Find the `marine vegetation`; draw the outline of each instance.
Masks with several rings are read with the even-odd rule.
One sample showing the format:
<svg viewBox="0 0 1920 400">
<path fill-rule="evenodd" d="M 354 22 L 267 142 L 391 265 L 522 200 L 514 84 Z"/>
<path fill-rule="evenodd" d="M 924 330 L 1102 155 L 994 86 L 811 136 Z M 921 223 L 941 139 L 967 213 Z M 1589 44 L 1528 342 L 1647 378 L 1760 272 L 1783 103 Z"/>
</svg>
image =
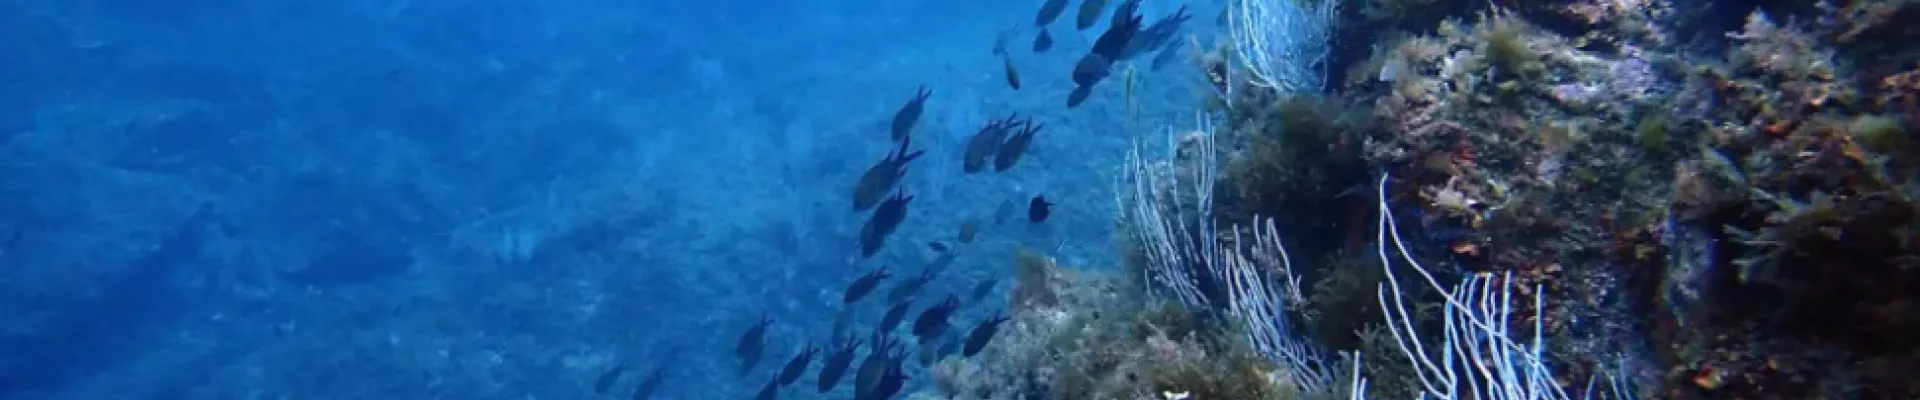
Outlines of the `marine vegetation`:
<svg viewBox="0 0 1920 400">
<path fill-rule="evenodd" d="M 1693 399 L 1920 398 L 1920 317 L 1920 140 L 1920 52 L 1911 49 L 1920 32 L 1893 26 L 1895 18 L 1920 17 L 1920 2 L 1867 1 L 1770 8 L 1718 3 L 1690 8 L 1662 0 L 1536 2 L 1381 1 L 1230 4 L 1223 19 L 1236 25 L 1228 43 L 1195 49 L 1210 100 L 1195 126 L 1138 144 L 1120 198 L 1122 271 L 1061 268 L 1039 253 L 1018 254 L 1007 322 L 990 345 L 940 362 L 933 375 L 940 397 L 1097 399 L 1430 398 Z M 1324 72 L 1275 54 L 1312 58 L 1315 47 L 1275 33 L 1273 20 L 1240 16 L 1339 10 L 1331 38 L 1377 41 L 1358 52 L 1329 54 Z M 1113 59 L 1095 50 L 1074 74 L 1082 90 L 1101 80 Z M 1741 24 L 1711 25 L 1709 15 L 1739 15 Z"/>
<path fill-rule="evenodd" d="M 1024 251 L 1014 261 L 1020 271 L 1014 311 L 991 343 L 971 357 L 946 359 L 933 368 L 933 381 L 941 396 L 995 399 L 1047 398 L 1074 399 L 1149 399 L 1182 392 L 1194 398 L 1274 399 L 1300 399 L 1297 389 L 1268 378 L 1277 371 L 1241 339 L 1241 332 L 1224 325 L 1208 327 L 1174 304 L 1146 301 L 1127 289 L 1131 284 L 1123 277 L 1096 271 L 1081 271 L 1060 267 L 1041 254 Z"/>
</svg>

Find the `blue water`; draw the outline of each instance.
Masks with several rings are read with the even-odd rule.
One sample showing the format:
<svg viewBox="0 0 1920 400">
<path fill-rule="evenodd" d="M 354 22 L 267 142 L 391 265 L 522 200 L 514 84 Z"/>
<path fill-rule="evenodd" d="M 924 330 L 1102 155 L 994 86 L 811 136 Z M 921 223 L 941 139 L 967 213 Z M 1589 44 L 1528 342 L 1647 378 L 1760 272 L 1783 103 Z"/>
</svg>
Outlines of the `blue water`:
<svg viewBox="0 0 1920 400">
<path fill-rule="evenodd" d="M 1071 266 L 1112 267 L 1115 189 L 1131 140 L 1190 121 L 1202 82 L 1185 63 L 1135 77 L 1133 115 L 1120 84 L 1107 84 L 1078 109 L 1065 108 L 1069 69 L 1101 29 L 1054 28 L 1055 49 L 1045 55 L 1015 50 L 1024 89 L 1008 89 L 992 44 L 1002 32 L 1031 22 L 1039 1 L 440 0 L 239 1 L 235 0 L 10 0 L 0 7 L 0 146 L 0 332 L 0 399 L 594 399 L 594 379 L 619 364 L 630 370 L 605 397 L 627 397 L 643 371 L 667 364 L 668 378 L 655 399 L 750 398 L 795 349 L 829 336 L 844 284 L 880 265 L 908 277 L 939 255 L 924 243 L 945 240 L 960 254 L 922 298 L 966 292 L 983 280 L 1007 281 L 1013 249 L 1036 248 Z M 926 152 L 900 184 L 917 197 L 904 224 L 877 256 L 862 260 L 855 240 L 868 214 L 851 210 L 847 198 L 865 168 L 893 149 L 886 126 L 894 110 L 922 84 L 935 92 L 912 142 Z M 1018 166 L 1006 173 L 962 175 L 959 158 L 966 139 L 985 121 L 1012 112 L 1031 115 L 1047 127 Z M 730 357 L 736 335 L 764 314 L 774 316 L 767 359 L 743 378 Z M 1026 200 L 1039 193 L 1058 204 L 1044 225 L 1025 221 Z M 846 384 L 825 396 L 812 394 L 810 376 L 782 398 L 850 398 Z M 964 221 L 980 221 L 980 240 L 967 246 L 950 242 Z M 1005 307 L 992 302 L 965 306 L 958 318 L 973 322 Z M 1202 2 L 1190 29 L 1208 33 L 1216 10 Z M 1148 19 L 1171 11 L 1179 1 L 1147 0 Z M 911 366 L 908 393 L 929 387 L 923 370 Z M 861 309 L 853 324 L 868 324 L 881 310 Z M 1028 32 L 1013 35 L 1008 48 L 1028 48 Z"/>
</svg>

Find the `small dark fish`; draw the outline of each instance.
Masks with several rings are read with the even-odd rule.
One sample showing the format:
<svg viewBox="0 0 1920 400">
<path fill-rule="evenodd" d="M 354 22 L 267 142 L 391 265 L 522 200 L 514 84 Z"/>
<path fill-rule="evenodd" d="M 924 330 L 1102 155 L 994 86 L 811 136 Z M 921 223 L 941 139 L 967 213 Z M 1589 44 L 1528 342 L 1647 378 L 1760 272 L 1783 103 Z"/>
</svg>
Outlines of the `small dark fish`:
<svg viewBox="0 0 1920 400">
<path fill-rule="evenodd" d="M 789 385 L 796 381 L 811 363 L 812 358 L 816 355 L 819 349 L 810 345 L 788 362 L 777 376 L 777 382 L 782 386 Z"/>
<path fill-rule="evenodd" d="M 953 252 L 947 252 L 942 254 L 934 260 L 928 263 L 925 268 L 929 271 L 932 271 L 932 274 L 937 275 L 953 264 L 954 261 L 957 257 L 957 253 Z"/>
<path fill-rule="evenodd" d="M 927 243 L 929 249 L 938 252 L 943 252 L 941 253 L 949 252 L 950 248 L 944 243 L 939 241 L 931 241 Z"/>
<path fill-rule="evenodd" d="M 949 317 L 958 309 L 959 305 L 957 296 L 949 295 L 945 300 L 926 309 L 917 317 L 911 330 L 914 335 L 923 339 L 934 337 L 946 329 Z"/>
<path fill-rule="evenodd" d="M 956 331 L 944 336 L 936 352 L 940 358 L 960 354 L 963 349 L 966 338 L 961 335 Z"/>
<path fill-rule="evenodd" d="M 929 282 L 933 279 L 936 271 L 930 268 L 924 270 L 916 279 L 903 281 L 896 284 L 888 293 L 888 303 L 897 304 L 909 299 Z"/>
<path fill-rule="evenodd" d="M 925 103 L 931 94 L 930 90 L 922 86 L 914 98 L 905 104 L 896 112 L 891 125 L 891 139 L 899 142 L 909 136 L 914 125 L 924 111 Z"/>
<path fill-rule="evenodd" d="M 929 367 L 935 362 L 944 356 L 941 348 L 955 335 L 951 332 L 944 334 L 930 343 L 926 343 L 921 346 L 919 356 L 919 362 L 922 367 Z"/>
<path fill-rule="evenodd" d="M 1037 195 L 1029 202 L 1028 215 L 1029 222 L 1038 223 L 1045 221 L 1050 214 L 1050 206 L 1055 204 L 1046 201 L 1043 195 Z"/>
<path fill-rule="evenodd" d="M 853 303 L 859 301 L 876 288 L 880 281 L 890 276 L 887 269 L 884 265 L 871 272 L 862 276 L 848 286 L 843 295 L 843 303 Z"/>
<path fill-rule="evenodd" d="M 750 371 L 756 366 L 763 354 L 766 343 L 765 334 L 772 321 L 770 317 L 763 316 L 761 320 L 742 334 L 737 344 L 735 354 L 740 363 L 739 373 L 743 375 Z"/>
<path fill-rule="evenodd" d="M 837 312 L 832 326 L 831 337 L 843 337 L 852 324 L 852 321 L 857 309 L 850 304 Z"/>
<path fill-rule="evenodd" d="M 978 222 L 970 220 L 969 221 L 963 222 L 959 229 L 956 240 L 963 244 L 969 244 L 976 240 L 979 231 Z"/>
<path fill-rule="evenodd" d="M 606 394 L 609 389 L 621 378 L 625 370 L 625 365 L 616 365 L 611 369 L 603 373 L 596 381 L 594 387 L 595 394 Z"/>
<path fill-rule="evenodd" d="M 1087 86 L 1078 86 L 1071 92 L 1070 92 L 1067 103 L 1068 108 L 1074 108 L 1081 104 L 1090 97 L 1091 91 L 1091 87 Z"/>
<path fill-rule="evenodd" d="M 978 131 L 969 140 L 963 158 L 963 172 L 967 174 L 975 173 L 984 170 L 990 157 L 998 150 L 1008 135 L 1025 124 L 1030 123 L 1030 119 L 1021 120 L 1017 114 L 1010 114 L 1004 118 L 998 120 L 990 121 Z"/>
<path fill-rule="evenodd" d="M 1022 127 L 1020 131 L 1012 135 L 995 151 L 994 166 L 995 172 L 1003 172 L 1015 165 L 1029 147 L 1034 137 L 1045 125 L 1028 123 Z"/>
<path fill-rule="evenodd" d="M 817 392 L 824 393 L 831 390 L 843 376 L 855 356 L 855 351 L 860 345 L 860 340 L 851 336 L 841 340 L 834 346 L 829 355 L 825 358 L 816 382 Z"/>
<path fill-rule="evenodd" d="M 1138 8 L 1140 5 L 1140 0 L 1122 0 L 1119 9 L 1114 12 L 1110 19 L 1110 25 L 1121 24 L 1133 14 L 1137 13 Z"/>
<path fill-rule="evenodd" d="M 1106 0 L 1083 0 L 1082 4 L 1078 11 L 1076 22 L 1076 28 L 1080 30 L 1084 30 L 1093 26 L 1098 20 L 1104 11 Z"/>
<path fill-rule="evenodd" d="M 873 215 L 863 227 L 861 234 L 861 251 L 862 257 L 870 257 L 877 253 L 887 237 L 893 233 L 905 219 L 910 201 L 915 197 L 907 195 L 903 191 L 896 194 L 878 206 Z"/>
<path fill-rule="evenodd" d="M 1178 40 L 1171 40 L 1157 53 L 1150 63 L 1149 71 L 1158 71 L 1167 64 L 1178 58 L 1180 51 L 1183 47 L 1186 41 Z"/>
<path fill-rule="evenodd" d="M 862 211 L 867 210 L 882 201 L 897 185 L 906 174 L 908 163 L 921 156 L 925 151 L 908 151 L 911 141 L 911 137 L 900 140 L 898 149 L 881 160 L 866 171 L 856 185 L 852 198 L 853 210 Z"/>
<path fill-rule="evenodd" d="M 996 335 L 999 325 L 1009 318 L 1001 314 L 997 314 L 982 322 L 973 329 L 966 338 L 964 347 L 962 353 L 963 357 L 970 357 L 975 355 L 981 351 L 991 340 Z"/>
<path fill-rule="evenodd" d="M 897 340 L 889 338 L 877 333 L 869 342 L 874 344 L 868 355 L 862 362 L 855 375 L 855 399 L 864 399 L 878 387 L 886 376 L 889 369 L 897 365 L 901 343 Z"/>
<path fill-rule="evenodd" d="M 744 376 L 753 371 L 760 361 L 763 355 L 764 347 L 756 347 L 747 354 L 742 355 L 739 359 L 739 364 L 737 372 L 740 376 Z"/>
<path fill-rule="evenodd" d="M 1137 12 L 1139 4 L 1137 0 L 1127 0 L 1116 12 L 1113 23 L 1094 42 L 1091 53 L 1102 55 L 1109 63 L 1123 59 L 1125 51 L 1128 46 L 1140 32 L 1143 19 Z"/>
<path fill-rule="evenodd" d="M 1008 197 L 997 205 L 992 215 L 993 219 L 995 225 L 1005 224 L 1019 212 L 1020 205 L 1018 199 L 1014 197 Z"/>
<path fill-rule="evenodd" d="M 1007 44 L 1014 31 L 1008 31 L 1002 31 L 997 34 L 992 49 L 992 55 L 999 56 L 1003 56 L 1008 55 Z"/>
<path fill-rule="evenodd" d="M 1110 74 L 1112 61 L 1104 56 L 1096 53 L 1089 53 L 1081 58 L 1076 64 L 1071 76 L 1073 81 L 1078 87 L 1076 91 L 1094 86 Z"/>
<path fill-rule="evenodd" d="M 777 399 L 779 392 L 779 385 L 777 380 L 773 380 L 768 382 L 766 386 L 756 395 L 755 400 L 773 400 Z"/>
<path fill-rule="evenodd" d="M 1124 47 L 1117 59 L 1127 60 L 1136 57 L 1142 53 L 1157 50 L 1161 50 L 1168 46 L 1168 42 L 1176 42 L 1182 25 L 1191 18 L 1191 14 L 1187 13 L 1186 6 L 1183 6 L 1171 14 L 1161 18 L 1134 35 Z M 1120 20 L 1120 15 L 1116 14 L 1116 23 L 1126 23 Z"/>
<path fill-rule="evenodd" d="M 979 302 L 992 292 L 992 291 L 997 285 L 997 279 L 988 279 L 988 280 L 977 283 L 971 291 L 969 302 L 975 303 Z"/>
<path fill-rule="evenodd" d="M 911 306 L 912 301 L 902 301 L 896 303 L 885 312 L 882 317 L 875 326 L 876 332 L 891 333 L 905 317 Z"/>
<path fill-rule="evenodd" d="M 855 400 L 887 400 L 899 393 L 904 386 L 906 377 L 900 363 L 900 357 L 894 357 L 874 387 L 863 396 L 857 395 Z"/>
<path fill-rule="evenodd" d="M 1054 41 L 1048 30 L 1042 28 L 1037 33 L 1032 46 L 1032 51 L 1038 53 L 1042 53 L 1050 50 L 1054 43 Z"/>
<path fill-rule="evenodd" d="M 1005 77 L 1010 88 L 1017 91 L 1021 89 L 1020 77 L 1012 62 L 1010 57 L 1003 57 L 1004 65 Z"/>
<path fill-rule="evenodd" d="M 635 400 L 646 400 L 652 396 L 659 388 L 665 379 L 667 363 L 663 363 L 662 365 L 658 366 L 637 386 L 632 399 Z"/>
<path fill-rule="evenodd" d="M 1036 16 L 1035 25 L 1042 27 L 1049 24 L 1062 14 L 1067 5 L 1067 0 L 1047 0 L 1042 6 Z"/>
<path fill-rule="evenodd" d="M 736 347 L 736 355 L 740 355 L 745 353 L 752 349 L 760 347 L 764 345 L 766 332 L 772 321 L 770 316 L 763 316 L 757 323 L 744 332 L 738 340 Z"/>
</svg>

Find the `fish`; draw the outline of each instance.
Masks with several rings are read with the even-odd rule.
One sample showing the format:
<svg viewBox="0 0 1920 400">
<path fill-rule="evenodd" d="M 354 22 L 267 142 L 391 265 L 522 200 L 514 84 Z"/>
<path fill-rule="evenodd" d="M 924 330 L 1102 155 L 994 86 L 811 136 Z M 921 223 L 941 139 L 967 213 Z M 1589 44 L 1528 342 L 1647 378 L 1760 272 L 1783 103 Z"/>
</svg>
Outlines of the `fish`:
<svg viewBox="0 0 1920 400">
<path fill-rule="evenodd" d="M 926 309 L 917 317 L 912 328 L 912 333 L 923 340 L 938 336 L 947 326 L 949 317 L 959 308 L 959 302 L 957 296 L 949 295 L 945 300 Z"/>
<path fill-rule="evenodd" d="M 884 265 L 858 278 L 847 287 L 843 294 L 843 303 L 850 304 L 859 301 L 876 288 L 880 281 L 890 276 L 886 267 Z"/>
<path fill-rule="evenodd" d="M 891 138 L 895 141 L 901 141 L 911 134 L 911 130 L 924 111 L 925 103 L 931 95 L 931 91 L 922 85 L 913 99 L 902 105 L 893 118 L 891 126 Z"/>
<path fill-rule="evenodd" d="M 760 321 L 744 332 L 738 340 L 735 353 L 736 357 L 741 363 L 739 373 L 744 374 L 752 370 L 757 364 L 763 353 L 766 343 L 765 334 L 772 321 L 769 316 L 763 316 Z"/>
<path fill-rule="evenodd" d="M 634 400 L 646 400 L 654 394 L 665 380 L 666 376 L 666 368 L 668 364 L 663 363 L 662 365 L 658 366 L 649 373 L 636 388 L 634 394 L 631 398 Z"/>
<path fill-rule="evenodd" d="M 957 257 L 957 253 L 953 252 L 946 252 L 927 264 L 925 268 L 929 271 L 936 275 L 942 272 L 947 268 L 952 265 Z"/>
<path fill-rule="evenodd" d="M 1132 59 L 1140 54 L 1152 51 L 1164 49 L 1171 42 L 1176 42 L 1182 25 L 1191 18 L 1191 14 L 1187 13 L 1187 7 L 1183 5 L 1173 13 L 1154 21 L 1153 23 L 1137 33 L 1129 40 L 1118 55 L 1116 59 L 1125 60 Z M 1125 22 L 1118 20 L 1119 14 L 1116 14 L 1116 23 Z"/>
<path fill-rule="evenodd" d="M 1090 97 L 1092 87 L 1111 74 L 1112 65 L 1121 55 L 1139 29 L 1141 18 L 1137 13 L 1138 4 L 1137 0 L 1128 0 L 1116 11 L 1115 20 L 1096 40 L 1091 51 L 1076 62 L 1072 75 L 1073 82 L 1078 86 L 1068 95 L 1067 108 L 1077 107 Z"/>
<path fill-rule="evenodd" d="M 779 392 L 778 390 L 780 386 L 777 379 L 769 381 L 758 393 L 755 398 L 755 400 L 773 400 L 777 399 Z"/>
<path fill-rule="evenodd" d="M 888 293 L 888 302 L 891 304 L 896 304 L 909 299 L 929 282 L 934 278 L 936 271 L 930 268 L 926 268 L 916 279 L 902 281 L 896 284 Z"/>
<path fill-rule="evenodd" d="M 1140 0 L 1123 0 L 1118 10 L 1116 10 L 1110 18 L 1109 24 L 1114 25 L 1124 23 L 1131 15 L 1136 13 L 1140 5 Z"/>
<path fill-rule="evenodd" d="M 1050 24 L 1062 14 L 1067 5 L 1067 0 L 1048 0 L 1042 4 L 1037 14 L 1034 22 L 1035 26 L 1042 27 Z"/>
<path fill-rule="evenodd" d="M 1000 200 L 1000 206 L 993 207 L 993 222 L 996 225 L 1006 225 L 1006 221 L 1013 221 L 1015 213 L 1020 213 L 1021 208 L 1020 199 L 1015 196 L 1006 196 L 1006 200 Z"/>
<path fill-rule="evenodd" d="M 912 301 L 902 301 L 896 303 L 887 310 L 876 324 L 875 327 L 876 332 L 891 333 L 904 318 L 911 307 Z"/>
<path fill-rule="evenodd" d="M 940 346 L 936 349 L 938 356 L 942 358 L 953 355 L 960 354 L 964 346 L 965 338 L 956 332 L 943 337 Z"/>
<path fill-rule="evenodd" d="M 937 252 L 945 253 L 950 251 L 950 249 L 945 243 L 938 241 L 929 241 L 927 244 L 930 249 Z"/>
<path fill-rule="evenodd" d="M 1020 205 L 1016 197 L 1008 197 L 997 205 L 992 215 L 994 223 L 997 225 L 1004 224 L 1012 218 L 1017 212 Z"/>
<path fill-rule="evenodd" d="M 872 349 L 856 371 L 854 386 L 856 399 L 864 399 L 878 387 L 887 374 L 889 369 L 897 363 L 898 352 L 901 345 L 898 340 L 889 338 L 877 333 L 869 342 L 874 344 Z"/>
<path fill-rule="evenodd" d="M 1002 119 L 990 121 L 985 125 L 970 138 L 962 158 L 963 168 L 963 173 L 970 174 L 979 172 L 984 170 L 990 157 L 998 150 L 1008 135 L 1025 124 L 1030 123 L 1030 119 L 1022 121 L 1017 114 L 1010 114 Z"/>
<path fill-rule="evenodd" d="M 1106 0 L 1083 0 L 1082 4 L 1078 11 L 1076 23 L 1076 28 L 1080 30 L 1084 30 L 1092 26 L 1097 21 L 1104 11 Z"/>
<path fill-rule="evenodd" d="M 1032 51 L 1036 53 L 1043 53 L 1050 50 L 1054 43 L 1054 41 L 1047 29 L 1041 28 L 1036 35 L 1032 47 Z"/>
<path fill-rule="evenodd" d="M 1020 131 L 1007 138 L 994 153 L 994 172 L 1003 172 L 1015 165 L 1029 147 L 1033 139 L 1043 128 L 1044 124 L 1034 124 L 1029 121 L 1021 127 Z"/>
<path fill-rule="evenodd" d="M 625 370 L 625 365 L 617 365 L 602 374 L 596 381 L 594 385 L 594 390 L 596 394 L 606 394 L 609 389 L 621 378 Z"/>
<path fill-rule="evenodd" d="M 979 230 L 977 221 L 969 220 L 962 223 L 958 230 L 956 237 L 957 241 L 963 244 L 970 244 L 976 240 Z"/>
<path fill-rule="evenodd" d="M 937 339 L 925 344 L 921 347 L 919 360 L 922 367 L 929 367 L 934 363 L 948 354 L 946 351 L 950 344 L 957 340 L 955 334 L 949 332 L 942 335 Z"/>
<path fill-rule="evenodd" d="M 1077 86 L 1069 95 L 1067 101 L 1067 108 L 1074 108 L 1083 103 L 1090 97 L 1091 91 L 1091 86 Z"/>
<path fill-rule="evenodd" d="M 971 291 L 969 302 L 978 303 L 988 295 L 991 294 L 992 290 L 997 286 L 997 279 L 987 279 L 976 284 Z"/>
<path fill-rule="evenodd" d="M 878 379 L 875 385 L 863 395 L 856 394 L 855 400 L 887 400 L 898 394 L 904 386 L 905 376 L 900 360 L 905 356 L 901 355 L 892 358 L 882 375 Z"/>
<path fill-rule="evenodd" d="M 997 56 L 1004 56 L 1008 54 L 1007 45 L 1014 31 L 1008 30 L 1003 30 L 996 35 L 991 54 Z"/>
<path fill-rule="evenodd" d="M 1033 223 L 1039 223 L 1045 221 L 1050 214 L 1050 206 L 1054 204 L 1049 202 L 1041 195 L 1036 195 L 1030 200 L 1028 211 L 1028 220 Z"/>
<path fill-rule="evenodd" d="M 823 361 L 821 369 L 817 377 L 816 388 L 819 393 L 824 393 L 831 390 L 843 376 L 855 356 L 855 352 L 861 342 L 857 337 L 848 337 L 838 341 Z"/>
<path fill-rule="evenodd" d="M 800 377 L 811 364 L 812 358 L 818 353 L 819 349 L 810 345 L 786 364 L 777 376 L 776 381 L 782 386 L 790 385 Z"/>
<path fill-rule="evenodd" d="M 982 322 L 978 325 L 968 334 L 961 354 L 965 357 L 971 357 L 979 353 L 991 340 L 996 335 L 999 325 L 1008 320 L 1008 317 L 997 312 L 995 315 Z"/>
<path fill-rule="evenodd" d="M 908 152 L 911 141 L 910 137 L 899 141 L 899 147 L 867 170 L 858 182 L 852 194 L 852 205 L 854 210 L 863 211 L 871 208 L 882 201 L 898 184 L 906 174 L 908 163 L 924 154 L 924 150 Z"/>
<path fill-rule="evenodd" d="M 1116 61 L 1122 60 L 1128 45 L 1140 33 L 1143 17 L 1138 14 L 1139 0 L 1129 0 L 1124 2 L 1116 12 L 1114 20 L 1108 27 L 1095 41 L 1091 50 L 1091 54 L 1098 54 L 1110 63 Z"/>
<path fill-rule="evenodd" d="M 736 355 L 742 354 L 753 348 L 764 346 L 766 332 L 772 321 L 771 316 L 763 316 L 757 323 L 744 332 L 738 340 L 736 347 Z"/>
<path fill-rule="evenodd" d="M 1186 41 L 1176 40 L 1172 40 L 1167 43 L 1155 56 L 1150 62 L 1149 67 L 1149 71 L 1157 72 L 1167 64 L 1178 58 L 1179 51 L 1184 45 Z"/>
<path fill-rule="evenodd" d="M 1008 84 L 1013 90 L 1017 91 L 1021 89 L 1020 77 L 1010 57 L 1003 57 L 1004 63 L 1005 78 Z"/>
<path fill-rule="evenodd" d="M 764 347 L 756 347 L 747 353 L 742 355 L 738 358 L 739 364 L 737 372 L 739 375 L 744 376 L 753 371 L 763 356 Z"/>
<path fill-rule="evenodd" d="M 852 320 L 857 310 L 856 307 L 849 305 L 847 307 L 843 307 L 837 312 L 832 325 L 830 337 L 843 337 L 852 324 Z"/>
<path fill-rule="evenodd" d="M 906 217 L 908 204 L 914 197 L 906 194 L 902 191 L 896 194 L 878 206 L 873 215 L 863 227 L 861 234 L 861 251 L 862 257 L 870 257 L 877 253 L 887 237 L 895 231 Z"/>
<path fill-rule="evenodd" d="M 1112 61 L 1104 56 L 1096 53 L 1088 53 L 1077 61 L 1071 75 L 1073 81 L 1078 88 L 1090 88 L 1109 75 Z"/>
</svg>

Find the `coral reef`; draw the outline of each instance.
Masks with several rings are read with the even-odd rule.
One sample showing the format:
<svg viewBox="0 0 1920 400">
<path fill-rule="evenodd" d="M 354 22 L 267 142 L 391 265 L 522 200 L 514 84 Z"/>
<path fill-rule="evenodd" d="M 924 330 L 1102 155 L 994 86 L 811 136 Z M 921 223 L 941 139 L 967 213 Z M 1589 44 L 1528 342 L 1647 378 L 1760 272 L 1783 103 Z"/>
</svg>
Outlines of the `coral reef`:
<svg viewBox="0 0 1920 400">
<path fill-rule="evenodd" d="M 1411 255 L 1446 279 L 1492 274 L 1514 289 L 1515 313 L 1506 316 L 1520 334 L 1544 336 L 1556 379 L 1574 391 L 1576 382 L 1617 382 L 1631 392 L 1663 398 L 1906 398 L 1920 396 L 1920 388 L 1896 377 L 1920 372 L 1920 354 L 1911 343 L 1920 296 L 1920 221 L 1920 145 L 1913 136 L 1920 119 L 1920 53 L 1895 44 L 1915 34 L 1888 24 L 1920 7 L 1907 0 L 1771 7 L 1785 18 L 1755 10 L 1719 47 L 1679 43 L 1674 20 L 1701 14 L 1662 1 L 1564 1 L 1529 3 L 1482 12 L 1469 22 L 1447 18 L 1425 33 L 1369 33 L 1386 38 L 1365 57 L 1344 64 L 1344 86 L 1326 97 L 1261 91 L 1210 75 L 1224 97 L 1214 102 L 1227 120 L 1228 155 L 1219 186 L 1222 221 L 1273 214 L 1290 227 L 1328 233 L 1349 245 L 1296 249 L 1323 261 L 1305 271 L 1315 289 L 1301 308 L 1312 320 L 1315 341 L 1334 349 L 1359 350 L 1374 396 L 1415 397 L 1409 367 L 1373 320 L 1350 316 L 1379 314 L 1369 289 L 1379 284 L 1370 257 L 1354 257 L 1373 233 L 1351 195 L 1354 176 L 1387 172 L 1384 198 L 1409 221 Z M 1407 11 L 1444 2 L 1378 1 L 1361 4 L 1360 23 L 1422 23 Z M 1415 293 L 1414 319 L 1433 325 L 1439 297 Z M 1341 109 L 1367 109 L 1359 119 Z"/>
<path fill-rule="evenodd" d="M 994 342 L 973 358 L 948 358 L 933 368 L 933 379 L 941 398 L 999 399 L 1049 398 L 1162 400 L 1178 394 L 1200 399 L 1301 399 L 1296 389 L 1276 377 L 1286 375 L 1256 353 L 1230 328 L 1197 320 L 1195 315 L 1175 305 L 1146 301 L 1145 293 L 1133 291 L 1128 277 L 1109 270 L 1064 269 L 1037 253 L 1022 251 L 1014 261 L 1020 279 L 1012 295 L 1019 306 Z"/>
<path fill-rule="evenodd" d="M 1674 183 L 1689 196 L 1676 198 L 1674 212 L 1684 218 L 1676 223 L 1705 227 L 1721 241 L 1716 254 L 1685 268 L 1698 277 L 1676 281 L 1693 295 L 1666 299 L 1672 308 L 1689 311 L 1670 315 L 1657 336 L 1667 345 L 1673 364 L 1667 393 L 1676 398 L 1722 397 L 1731 393 L 1750 398 L 1864 397 L 1901 398 L 1920 396 L 1920 386 L 1905 378 L 1920 370 L 1920 348 L 1907 339 L 1920 332 L 1913 308 L 1920 295 L 1920 272 L 1913 268 L 1920 244 L 1913 241 L 1920 204 L 1913 166 L 1918 160 L 1906 140 L 1913 120 L 1884 99 L 1910 95 L 1895 74 L 1868 80 L 1825 39 L 1849 37 L 1848 32 L 1775 20 L 1757 11 L 1733 38 L 1726 66 L 1702 66 L 1688 86 L 1713 105 L 1705 117 L 1714 124 L 1710 135 L 1701 139 L 1703 167 Z"/>
<path fill-rule="evenodd" d="M 1455 339 L 1410 333 L 1466 323 L 1499 335 L 1469 339 L 1513 347 L 1521 337 L 1539 338 L 1538 355 L 1524 356 L 1542 390 L 1593 395 L 1597 386 L 1611 398 L 1908 398 L 1920 396 L 1920 386 L 1902 378 L 1920 372 L 1920 352 L 1909 338 L 1920 333 L 1920 175 L 1920 141 L 1920 66 L 1910 48 L 1890 45 L 1914 34 L 1888 22 L 1915 12 L 1914 1 L 1885 1 L 1770 7 L 1788 19 L 1755 11 L 1718 47 L 1680 36 L 1711 24 L 1675 22 L 1706 11 L 1648 0 L 1528 2 L 1459 19 L 1419 10 L 1459 10 L 1447 1 L 1362 1 L 1338 38 L 1383 37 L 1362 59 L 1333 55 L 1343 85 L 1329 93 L 1283 92 L 1252 84 L 1216 53 L 1197 56 L 1215 96 L 1208 107 L 1221 122 L 1218 176 L 1200 172 L 1214 146 L 1182 138 L 1169 165 L 1138 166 L 1139 173 L 1210 179 L 1193 196 L 1183 187 L 1137 187 L 1203 219 L 1184 228 L 1202 230 L 1268 215 L 1292 232 L 1320 233 L 1290 245 L 1311 294 L 1289 306 L 1312 344 L 1352 354 L 1372 398 L 1415 398 L 1435 390 L 1406 346 L 1445 347 Z M 980 358 L 948 360 L 935 370 L 943 395 L 1004 399 L 1023 391 L 1063 398 L 1288 398 L 1325 394 L 1287 386 L 1282 365 L 1254 353 L 1215 310 L 1168 307 L 1149 301 L 1176 285 L 1199 285 L 1201 301 L 1218 297 L 1207 280 L 1179 283 L 1154 274 L 1148 242 L 1121 241 L 1127 280 L 1059 269 L 1033 255 L 1023 262 L 1014 328 Z M 1386 276 L 1412 276 L 1407 268 L 1459 287 L 1406 288 L 1391 308 L 1384 299 Z M 1496 286 L 1510 312 L 1484 312 L 1459 321 L 1463 296 Z M 1410 267 L 1385 260 L 1384 234 L 1368 221 L 1382 213 L 1401 220 L 1395 240 Z M 1228 242 L 1238 232 L 1178 232 L 1194 243 Z M 1353 33 L 1356 28 L 1427 25 L 1431 30 Z M 1406 318 L 1405 326 L 1381 325 L 1381 315 Z M 1389 175 L 1372 194 L 1362 182 Z M 1122 227 L 1143 223 L 1128 215 Z"/>
</svg>

